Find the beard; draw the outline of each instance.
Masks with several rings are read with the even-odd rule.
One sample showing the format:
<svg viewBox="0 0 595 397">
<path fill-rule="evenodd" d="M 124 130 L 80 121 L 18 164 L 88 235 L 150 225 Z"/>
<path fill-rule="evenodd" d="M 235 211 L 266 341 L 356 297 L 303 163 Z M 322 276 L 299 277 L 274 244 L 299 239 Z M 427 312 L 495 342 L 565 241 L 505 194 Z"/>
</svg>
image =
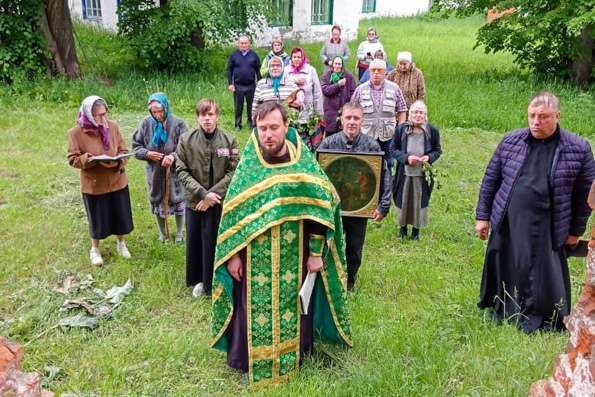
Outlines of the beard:
<svg viewBox="0 0 595 397">
<path fill-rule="evenodd" d="M 272 146 L 266 147 L 263 142 L 259 142 L 259 147 L 261 152 L 265 158 L 271 158 L 280 157 L 283 150 L 285 146 L 285 141 L 281 141 Z"/>
</svg>

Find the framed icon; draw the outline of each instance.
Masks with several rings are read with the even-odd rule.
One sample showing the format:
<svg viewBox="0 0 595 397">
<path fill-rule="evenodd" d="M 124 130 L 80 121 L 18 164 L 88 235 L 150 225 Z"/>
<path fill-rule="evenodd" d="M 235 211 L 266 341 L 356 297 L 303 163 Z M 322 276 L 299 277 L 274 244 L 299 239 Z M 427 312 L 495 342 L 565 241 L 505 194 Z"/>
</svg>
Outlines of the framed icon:
<svg viewBox="0 0 595 397">
<path fill-rule="evenodd" d="M 383 166 L 383 152 L 371 153 L 347 152 L 323 150 L 317 152 L 317 160 L 333 184 L 341 200 L 342 215 L 347 216 L 372 218 L 374 210 L 378 207 L 381 178 Z"/>
</svg>

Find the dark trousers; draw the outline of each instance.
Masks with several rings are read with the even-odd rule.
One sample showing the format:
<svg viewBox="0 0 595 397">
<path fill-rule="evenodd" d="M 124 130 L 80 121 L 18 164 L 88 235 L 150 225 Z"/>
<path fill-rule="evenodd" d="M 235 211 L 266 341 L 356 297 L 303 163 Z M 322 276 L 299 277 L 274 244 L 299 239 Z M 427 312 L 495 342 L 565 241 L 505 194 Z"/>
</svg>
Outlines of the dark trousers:
<svg viewBox="0 0 595 397">
<path fill-rule="evenodd" d="M 186 247 L 186 284 L 190 287 L 202 282 L 206 293 L 210 293 L 212 289 L 213 268 L 216 244 L 217 234 L 222 208 L 219 204 L 203 212 L 199 212 L 186 207 L 185 218 L 187 238 Z"/>
<path fill-rule="evenodd" d="M 377 140 L 381 148 L 384 153 L 384 158 L 387 164 L 387 166 L 390 171 L 391 175 L 393 175 L 393 160 L 390 148 L 392 141 L 393 137 L 390 140 L 384 141 Z"/>
<path fill-rule="evenodd" d="M 342 219 L 343 227 L 346 243 L 346 256 L 348 271 L 348 284 L 354 284 L 356 280 L 358 270 L 361 264 L 363 247 L 364 244 L 368 219 L 363 218 L 343 216 Z"/>
<path fill-rule="evenodd" d="M 255 84 L 248 85 L 244 85 L 236 84 L 235 87 L 234 99 L 235 101 L 235 127 L 241 127 L 242 123 L 242 118 L 244 99 L 247 106 L 248 126 L 253 126 L 252 113 L 252 107 L 254 96 L 255 88 Z"/>
</svg>

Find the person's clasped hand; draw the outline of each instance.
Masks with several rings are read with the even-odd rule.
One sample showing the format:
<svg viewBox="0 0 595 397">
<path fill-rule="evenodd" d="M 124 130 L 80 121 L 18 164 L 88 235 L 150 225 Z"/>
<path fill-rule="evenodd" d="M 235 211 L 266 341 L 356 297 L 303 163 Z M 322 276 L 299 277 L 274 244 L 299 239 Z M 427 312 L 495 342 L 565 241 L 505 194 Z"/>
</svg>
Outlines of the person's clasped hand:
<svg viewBox="0 0 595 397">
<path fill-rule="evenodd" d="M 162 160 L 164 156 L 164 154 L 159 152 L 153 151 L 149 151 L 147 154 L 148 159 L 151 161 L 153 161 L 158 162 Z"/>
<path fill-rule="evenodd" d="M 214 192 L 209 192 L 205 197 L 205 198 L 198 203 L 196 207 L 196 211 L 205 211 L 209 208 L 217 204 L 221 204 L 222 199 L 220 195 Z"/>
<path fill-rule="evenodd" d="M 173 163 L 175 159 L 173 155 L 170 154 L 170 155 L 163 156 L 162 160 L 161 161 L 161 165 L 164 167 L 170 167 Z"/>
</svg>

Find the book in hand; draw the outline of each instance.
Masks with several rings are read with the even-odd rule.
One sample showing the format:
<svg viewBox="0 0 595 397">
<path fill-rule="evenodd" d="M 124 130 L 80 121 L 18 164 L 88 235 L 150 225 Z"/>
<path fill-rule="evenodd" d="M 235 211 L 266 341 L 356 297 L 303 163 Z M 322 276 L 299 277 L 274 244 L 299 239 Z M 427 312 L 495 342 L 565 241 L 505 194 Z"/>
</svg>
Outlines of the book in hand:
<svg viewBox="0 0 595 397">
<path fill-rule="evenodd" d="M 316 279 L 317 273 L 308 272 L 308 273 L 303 283 L 299 293 L 300 300 L 302 308 L 302 312 L 304 315 L 308 315 L 308 309 Z"/>
<path fill-rule="evenodd" d="M 101 162 L 118 161 L 129 157 L 133 155 L 135 153 L 123 153 L 115 156 L 101 155 L 96 156 L 92 156 L 90 160 L 88 161 L 95 162 Z"/>
</svg>

